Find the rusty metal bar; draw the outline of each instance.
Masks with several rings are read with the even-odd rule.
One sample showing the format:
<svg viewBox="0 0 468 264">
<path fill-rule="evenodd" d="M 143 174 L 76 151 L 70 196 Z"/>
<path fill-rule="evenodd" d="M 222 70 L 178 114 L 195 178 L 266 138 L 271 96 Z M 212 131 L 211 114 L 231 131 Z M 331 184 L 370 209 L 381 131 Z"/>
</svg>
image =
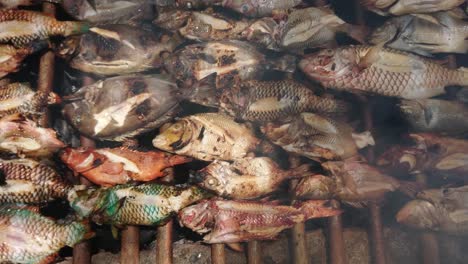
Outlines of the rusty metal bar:
<svg viewBox="0 0 468 264">
<path fill-rule="evenodd" d="M 211 263 L 214 264 L 224 264 L 226 263 L 225 258 L 225 245 L 223 244 L 212 244 L 211 247 Z"/>
<path fill-rule="evenodd" d="M 329 239 L 330 259 L 330 264 L 344 264 L 348 263 L 345 248 L 343 234 L 342 215 L 333 216 L 328 218 Z M 340 206 L 337 201 L 333 201 L 333 206 L 338 209 Z"/>
<path fill-rule="evenodd" d="M 261 264 L 262 262 L 262 256 L 261 245 L 259 241 L 249 241 L 247 247 L 247 253 L 248 259 L 247 263 L 250 264 Z"/>
<path fill-rule="evenodd" d="M 157 227 L 156 256 L 156 263 L 161 264 L 173 264 L 173 247 L 172 243 L 173 239 L 172 236 L 173 224 L 173 220 L 171 219 L 165 225 Z M 161 180 L 164 182 L 172 182 L 174 179 L 174 170 L 172 168 L 168 169 L 168 175 Z"/>
<path fill-rule="evenodd" d="M 121 263 L 130 264 L 139 264 L 139 226 L 127 226 L 122 230 L 121 245 Z"/>
</svg>

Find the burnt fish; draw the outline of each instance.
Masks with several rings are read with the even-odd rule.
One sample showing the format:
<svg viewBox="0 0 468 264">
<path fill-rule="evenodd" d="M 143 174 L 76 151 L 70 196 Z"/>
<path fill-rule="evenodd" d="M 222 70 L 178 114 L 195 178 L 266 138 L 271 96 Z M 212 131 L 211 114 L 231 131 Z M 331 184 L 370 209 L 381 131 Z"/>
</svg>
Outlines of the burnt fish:
<svg viewBox="0 0 468 264">
<path fill-rule="evenodd" d="M 81 88 L 74 94 L 64 98 L 63 114 L 80 133 L 99 140 L 106 140 L 121 141 L 128 138 L 156 128 L 171 119 L 177 110 L 181 95 L 175 83 L 166 75 L 131 75 L 108 78 Z"/>
<path fill-rule="evenodd" d="M 176 79 L 181 81 L 188 85 L 195 83 L 204 79 L 209 76 L 215 75 L 215 83 L 218 88 L 230 86 L 239 82 L 254 79 L 263 73 L 268 70 L 276 70 L 288 72 L 294 72 L 296 65 L 296 58 L 291 55 L 285 55 L 275 58 L 266 58 L 265 54 L 253 45 L 246 42 L 232 40 L 230 41 L 217 41 L 188 45 L 177 51 L 164 62 L 166 70 L 173 75 Z"/>
<path fill-rule="evenodd" d="M 103 76 L 118 75 L 141 72 L 160 67 L 162 66 L 164 58 L 170 54 L 179 43 L 175 40 L 167 35 L 159 34 L 136 27 L 128 25 L 107 25 L 99 27 L 91 28 L 91 32 L 78 36 L 73 36 L 66 39 L 61 43 L 56 52 L 61 57 L 68 61 L 71 67 L 85 72 Z"/>
<path fill-rule="evenodd" d="M 464 3 L 466 0 L 446 0 L 442 1 L 438 0 L 361 0 L 361 3 L 368 9 L 381 15 L 394 15 L 398 16 L 408 14 L 432 13 L 440 11 L 450 10 Z"/>
</svg>

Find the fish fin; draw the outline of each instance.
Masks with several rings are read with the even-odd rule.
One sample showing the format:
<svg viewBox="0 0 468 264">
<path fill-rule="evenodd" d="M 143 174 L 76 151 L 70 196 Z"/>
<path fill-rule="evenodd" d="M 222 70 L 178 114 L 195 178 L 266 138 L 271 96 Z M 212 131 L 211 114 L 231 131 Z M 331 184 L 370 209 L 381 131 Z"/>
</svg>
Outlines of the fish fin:
<svg viewBox="0 0 468 264">
<path fill-rule="evenodd" d="M 112 225 L 110 226 L 111 230 L 112 236 L 115 240 L 118 240 L 119 234 L 119 230 L 117 226 L 116 225 Z"/>
<path fill-rule="evenodd" d="M 342 213 L 342 210 L 337 209 L 333 207 L 331 201 L 327 200 L 307 200 L 309 201 L 299 202 L 297 201 L 293 203 L 293 207 L 294 207 L 300 210 L 304 215 L 306 219 L 324 217 L 326 217 L 338 215 Z"/>
<path fill-rule="evenodd" d="M 368 36 L 370 31 L 368 27 L 366 26 L 361 25 L 345 24 L 344 26 L 344 30 L 346 34 L 347 34 L 352 38 L 362 44 L 362 43 L 366 43 L 366 40 Z"/>
<path fill-rule="evenodd" d="M 244 248 L 241 243 L 226 243 L 227 246 L 234 251 L 239 252 L 244 252 Z"/>
<path fill-rule="evenodd" d="M 59 254 L 57 253 L 52 253 L 52 254 L 45 257 L 37 262 L 36 264 L 49 264 L 54 262 L 59 256 Z"/>
<path fill-rule="evenodd" d="M 416 182 L 406 181 L 399 181 L 400 183 L 398 190 L 402 193 L 411 198 L 415 198 L 417 193 L 418 193 L 425 189 L 426 188 L 425 184 L 420 183 Z"/>
<path fill-rule="evenodd" d="M 97 12 L 97 8 L 96 1 L 94 0 L 86 0 L 91 7 L 92 7 L 95 12 Z"/>
<path fill-rule="evenodd" d="M 355 142 L 357 147 L 360 149 L 364 148 L 368 146 L 373 146 L 375 145 L 375 141 L 370 131 L 364 131 L 366 132 L 358 133 L 352 133 L 352 137 Z"/>
<path fill-rule="evenodd" d="M 104 29 L 97 27 L 93 27 L 88 30 L 103 37 L 112 39 L 122 42 L 122 40 L 119 35 L 118 32 L 113 31 Z"/>
<path fill-rule="evenodd" d="M 383 48 L 383 47 L 385 44 L 384 43 L 380 43 L 370 48 L 368 52 L 362 57 L 360 59 L 358 65 L 359 69 L 363 70 L 369 68 L 374 62 L 378 61 L 380 57 L 380 53 Z"/>
<path fill-rule="evenodd" d="M 468 209 L 458 209 L 451 212 L 448 214 L 449 218 L 453 221 L 458 224 L 466 222 L 468 222 Z"/>
</svg>

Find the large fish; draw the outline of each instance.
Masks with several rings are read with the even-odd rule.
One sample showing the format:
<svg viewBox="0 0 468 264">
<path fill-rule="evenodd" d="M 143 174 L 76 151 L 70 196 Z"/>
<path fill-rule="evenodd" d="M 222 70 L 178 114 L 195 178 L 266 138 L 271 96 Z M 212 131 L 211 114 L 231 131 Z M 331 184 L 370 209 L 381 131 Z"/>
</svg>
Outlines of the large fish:
<svg viewBox="0 0 468 264">
<path fill-rule="evenodd" d="M 29 159 L 24 159 L 4 160 L 0 159 L 1 184 L 0 185 L 0 203 L 31 203 L 38 204 L 48 202 L 58 198 L 66 198 L 69 190 L 72 190 L 72 185 L 68 183 L 51 167 L 45 164 Z"/>
<path fill-rule="evenodd" d="M 91 238 L 94 234 L 87 222 L 77 222 L 59 223 L 48 217 L 43 216 L 35 210 L 25 206 L 7 205 L 0 206 L 0 228 L 1 232 L 0 239 L 0 262 L 5 263 L 51 263 L 58 255 L 58 251 L 63 247 L 67 246 L 72 247 L 76 244 L 84 240 Z"/>
<path fill-rule="evenodd" d="M 15 47 L 11 45 L 0 45 L 0 79 L 10 73 L 17 72 L 20 68 L 23 61 L 26 57 L 42 49 L 47 47 L 47 42 L 43 41 L 36 41 L 25 47 Z"/>
<path fill-rule="evenodd" d="M 154 138 L 152 142 L 154 147 L 162 150 L 181 155 L 184 155 L 207 161 L 220 160 L 233 160 L 243 158 L 256 149 L 260 142 L 255 136 L 250 128 L 243 124 L 237 123 L 230 117 L 221 114 L 213 113 L 203 113 L 182 118 L 172 124 L 165 125 L 161 133 Z"/>
<path fill-rule="evenodd" d="M 63 41 L 57 51 L 58 55 L 70 62 L 70 67 L 86 72 L 98 75 L 117 75 L 141 72 L 160 67 L 163 63 L 164 57 L 169 55 L 175 48 L 178 43 L 176 40 L 167 36 L 159 36 L 154 32 L 127 25 L 106 25 L 98 28 L 92 28 L 91 32 L 78 36 L 72 36 Z"/>
<path fill-rule="evenodd" d="M 400 15 L 420 13 L 433 13 L 439 11 L 449 10 L 454 8 L 460 5 L 466 1 L 464 0 L 446 0 L 442 1 L 438 0 L 361 0 L 361 3 L 370 10 L 382 15 Z"/>
<path fill-rule="evenodd" d="M 306 201 L 302 203 L 298 203 L 293 206 L 286 206 L 276 205 L 271 203 L 232 201 L 217 199 L 205 200 L 180 211 L 178 217 L 180 224 L 200 234 L 206 234 L 203 239 L 205 243 L 231 243 L 255 240 L 273 240 L 282 230 L 290 228 L 295 224 L 304 222 L 312 218 L 327 217 L 340 214 L 340 210 L 332 208 L 327 201 L 319 200 Z"/>
<path fill-rule="evenodd" d="M 8 115 L 16 114 L 20 114 L 37 118 L 43 113 L 48 105 L 55 104 L 60 102 L 60 97 L 56 94 L 52 92 L 46 93 L 39 91 L 36 92 L 32 90 L 29 84 L 25 83 L 12 83 L 0 88 L 0 119 Z"/>
<path fill-rule="evenodd" d="M 7 116 L 0 120 L 0 151 L 2 151 L 16 154 L 20 156 L 37 157 L 48 157 L 62 148 L 66 145 L 58 139 L 55 131 L 51 129 L 39 127 L 33 121 L 16 116 Z"/>
<path fill-rule="evenodd" d="M 452 69 L 443 66 L 436 62 L 415 55 L 378 46 L 348 46 L 335 49 L 328 49 L 320 51 L 305 58 L 299 63 L 299 67 L 305 72 L 307 76 L 319 82 L 326 87 L 336 88 L 340 90 L 361 91 L 380 95 L 412 99 L 421 99 L 431 97 L 445 93 L 444 87 L 451 85 L 468 85 L 468 70 L 464 68 Z"/>
<path fill-rule="evenodd" d="M 468 116 L 468 106 L 465 104 L 457 101 L 453 101 L 434 99 L 422 99 L 418 100 L 404 100 L 400 102 L 399 107 L 404 118 L 410 126 L 414 132 L 424 132 L 435 133 L 445 135 L 460 135 L 468 132 L 468 121 L 466 117 Z"/>
<path fill-rule="evenodd" d="M 73 21 L 59 21 L 52 17 L 38 12 L 22 10 L 0 10 L 0 43 L 12 43 L 16 46 L 24 45 L 42 39 L 46 39 L 51 36 L 68 36 L 87 32 L 90 26 L 86 23 Z"/>
<path fill-rule="evenodd" d="M 339 100 L 323 96 L 318 96 L 313 90 L 298 82 L 293 80 L 271 81 L 259 81 L 253 80 L 240 83 L 239 85 L 224 89 L 220 97 L 220 107 L 227 112 L 237 117 L 250 121 L 259 121 L 263 122 L 268 121 L 283 120 L 289 117 L 295 116 L 303 112 L 310 111 L 329 114 L 343 114 L 349 111 L 350 107 L 346 102 Z"/>
<path fill-rule="evenodd" d="M 409 15 L 391 18 L 373 32 L 369 38 L 369 43 L 375 45 L 385 43 L 386 47 L 417 53 L 422 55 L 429 56 L 434 53 L 460 53 L 465 54 L 468 50 L 468 24 L 463 17 L 457 16 L 454 11 L 440 12 L 428 15 Z"/>
<path fill-rule="evenodd" d="M 169 59 L 165 60 L 165 67 L 176 79 L 182 81 L 187 85 L 189 85 L 202 80 L 209 76 L 216 75 L 216 87 L 226 87 L 244 81 L 253 79 L 264 73 L 267 70 L 277 70 L 289 72 L 293 72 L 296 67 L 296 57 L 289 55 L 285 55 L 275 58 L 268 58 L 257 48 L 253 45 L 246 42 L 233 40 L 231 41 L 218 41 L 188 45 L 174 53 Z"/>
<path fill-rule="evenodd" d="M 120 147 L 119 148 L 85 149 L 87 148 L 74 149 L 68 148 L 63 151 L 60 156 L 62 161 L 73 170 L 81 174 L 94 183 L 103 186 L 112 186 L 118 184 L 124 184 L 132 181 L 150 181 L 165 176 L 164 169 L 180 164 L 191 161 L 191 159 L 183 156 L 171 155 L 163 152 L 155 151 L 151 151 L 143 152 Z"/>
<path fill-rule="evenodd" d="M 105 79 L 91 85 L 83 87 L 74 94 L 64 98 L 65 104 L 63 110 L 64 115 L 79 132 L 90 137 L 103 140 L 121 141 L 155 128 L 171 119 L 176 112 L 181 97 L 177 85 L 166 75 L 130 75 Z"/>
<path fill-rule="evenodd" d="M 203 169 L 191 174 L 191 182 L 196 183 L 203 188 L 214 192 L 218 195 L 226 198 L 235 199 L 254 199 L 264 196 L 277 190 L 284 181 L 288 179 L 295 178 L 304 177 L 311 174 L 310 170 L 310 166 L 306 164 L 289 170 L 282 170 L 272 159 L 265 157 L 259 157 L 253 158 L 248 157 L 236 160 L 232 163 L 224 161 L 215 161 Z"/>
<path fill-rule="evenodd" d="M 153 183 L 136 186 L 134 185 L 119 185 L 108 188 L 91 188 L 80 190 L 78 187 L 69 193 L 68 199 L 71 206 L 79 216 L 86 217 L 91 217 L 92 220 L 99 224 L 128 225 L 157 225 L 163 223 L 173 215 L 185 207 L 200 200 L 212 196 L 205 191 L 195 186 L 187 187 L 181 187 Z"/>
<path fill-rule="evenodd" d="M 358 154 L 358 149 L 363 148 L 369 145 L 374 145 L 374 140 L 369 132 L 364 132 L 360 134 L 353 133 L 353 128 L 343 122 L 324 117 L 311 113 L 303 113 L 290 121 L 285 123 L 268 123 L 262 126 L 261 130 L 270 141 L 288 151 L 294 153 L 316 160 L 329 160 L 349 158 Z"/>
</svg>

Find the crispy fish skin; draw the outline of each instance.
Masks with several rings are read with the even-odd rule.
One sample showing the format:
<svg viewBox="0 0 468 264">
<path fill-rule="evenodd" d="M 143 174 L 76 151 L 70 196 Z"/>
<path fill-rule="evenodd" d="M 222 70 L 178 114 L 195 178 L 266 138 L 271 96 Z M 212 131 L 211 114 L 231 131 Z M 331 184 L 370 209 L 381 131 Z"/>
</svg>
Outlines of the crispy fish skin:
<svg viewBox="0 0 468 264">
<path fill-rule="evenodd" d="M 245 120 L 263 122 L 284 119 L 301 113 L 310 111 L 331 114 L 342 114 L 349 111 L 349 106 L 346 102 L 331 98 L 322 97 L 316 96 L 313 90 L 300 83 L 293 80 L 269 81 L 259 81 L 254 80 L 243 82 L 238 86 L 224 89 L 220 97 L 220 105 L 223 110 Z"/>
<path fill-rule="evenodd" d="M 161 224 L 184 207 L 210 196 L 207 192 L 195 186 L 185 187 L 186 188 L 153 183 L 148 183 L 137 186 L 128 184 L 124 185 L 119 185 L 108 188 L 89 188 L 86 190 L 77 190 L 69 192 L 68 199 L 72 208 L 82 217 L 91 217 L 92 220 L 100 224 L 104 223 L 116 225 L 144 225 L 148 226 Z"/>
<path fill-rule="evenodd" d="M 5 203 L 31 203 L 38 204 L 48 202 L 58 198 L 66 198 L 68 191 L 72 189 L 72 185 L 64 181 L 60 175 L 51 167 L 30 159 L 0 160 L 0 171 L 4 176 L 5 184 L 0 185 L 0 202 Z"/>
<path fill-rule="evenodd" d="M 158 135 L 152 141 L 154 147 L 166 151 L 180 155 L 186 155 L 201 160 L 209 161 L 220 160 L 233 160 L 243 158 L 249 153 L 255 150 L 260 142 L 259 138 L 256 138 L 251 129 L 247 128 L 244 124 L 237 123 L 230 117 L 222 114 L 212 113 L 204 113 L 189 116 L 180 119 L 174 123 L 170 124 Z"/>
<path fill-rule="evenodd" d="M 464 68 L 450 69 L 430 60 L 411 54 L 378 46 L 350 46 L 320 51 L 305 58 L 299 63 L 299 67 L 310 78 L 320 82 L 323 86 L 341 90 L 356 91 L 361 91 L 380 95 L 410 99 L 424 99 L 445 93 L 444 87 L 451 85 L 468 85 L 468 70 Z"/>
<path fill-rule="evenodd" d="M 150 181 L 165 176 L 164 169 L 180 164 L 192 161 L 189 158 L 157 151 L 151 151 L 143 152 L 121 147 L 122 148 L 112 148 L 90 149 L 83 148 L 77 149 L 67 148 L 61 153 L 60 158 L 68 167 L 81 174 L 94 183 L 103 186 L 113 186 L 117 184 L 124 184 L 130 181 Z"/>
<path fill-rule="evenodd" d="M 64 224 L 58 223 L 48 217 L 43 216 L 36 211 L 25 206 L 7 205 L 3 205 L 0 209 L 0 218 L 2 234 L 0 237 L 0 242 L 2 246 L 0 250 L 0 261 L 5 263 L 49 263 L 54 260 L 59 250 L 63 247 L 67 246 L 72 247 L 79 242 L 92 237 L 93 233 L 87 222 L 71 222 Z"/>
<path fill-rule="evenodd" d="M 178 217 L 180 224 L 200 234 L 206 234 L 203 239 L 207 243 L 231 243 L 255 240 L 273 240 L 282 230 L 290 228 L 295 224 L 304 222 L 312 218 L 327 217 L 340 214 L 342 211 L 332 208 L 327 201 L 319 200 L 313 200 L 297 203 L 293 206 L 283 206 L 270 203 L 239 201 L 231 201 L 219 199 L 211 199 L 202 201 L 194 205 L 187 207 L 180 211 Z"/>
</svg>

